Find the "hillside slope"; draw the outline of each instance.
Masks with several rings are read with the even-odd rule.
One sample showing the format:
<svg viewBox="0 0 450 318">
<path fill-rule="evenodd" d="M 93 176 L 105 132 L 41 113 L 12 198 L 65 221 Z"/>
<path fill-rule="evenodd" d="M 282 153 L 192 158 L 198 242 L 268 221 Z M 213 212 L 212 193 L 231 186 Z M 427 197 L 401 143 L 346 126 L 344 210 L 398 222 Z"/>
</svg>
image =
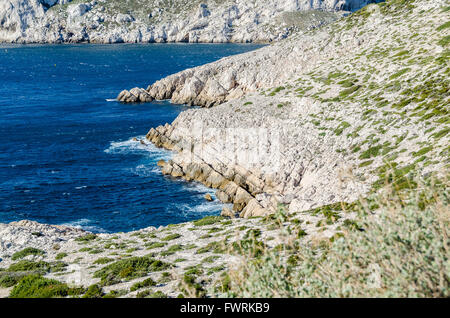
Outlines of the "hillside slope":
<svg viewBox="0 0 450 318">
<path fill-rule="evenodd" d="M 292 211 L 299 211 L 341 201 L 350 202 L 379 186 L 393 168 L 397 176 L 406 176 L 415 171 L 422 175 L 448 172 L 449 118 L 449 11 L 446 1 L 413 0 L 409 1 L 391 0 L 386 3 L 370 5 L 350 16 L 328 26 L 275 44 L 262 49 L 178 73 L 156 82 L 147 89 L 121 92 L 121 100 L 136 96 L 151 99 L 171 98 L 173 102 L 216 107 L 190 110 L 182 113 L 174 122 L 151 130 L 147 137 L 156 144 L 177 151 L 177 156 L 162 169 L 164 173 L 190 180 L 194 179 L 219 189 L 218 196 L 225 202 L 235 202 L 233 209 L 245 217 L 274 211 L 279 204 L 285 204 Z"/>
</svg>

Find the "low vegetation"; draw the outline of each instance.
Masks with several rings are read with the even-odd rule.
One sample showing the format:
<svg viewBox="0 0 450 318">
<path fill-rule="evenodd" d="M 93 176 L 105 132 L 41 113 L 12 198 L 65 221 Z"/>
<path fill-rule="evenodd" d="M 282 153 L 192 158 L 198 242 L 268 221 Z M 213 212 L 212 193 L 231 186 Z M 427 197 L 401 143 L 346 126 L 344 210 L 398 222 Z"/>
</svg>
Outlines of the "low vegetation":
<svg viewBox="0 0 450 318">
<path fill-rule="evenodd" d="M 369 200 L 361 200 L 358 205 L 360 213 L 359 218 L 351 223 L 359 225 L 349 227 L 331 240 L 313 242 L 307 247 L 296 244 L 297 240 L 290 235 L 286 236 L 283 250 L 265 249 L 261 252 L 249 251 L 241 265 L 227 276 L 226 281 L 219 284 L 217 289 L 225 295 L 236 297 L 450 297 L 450 275 L 449 246 L 450 224 L 449 197 L 443 182 L 428 182 L 423 183 L 416 181 L 420 186 L 413 190 L 399 191 L 391 187 L 385 188 L 383 194 Z"/>
</svg>

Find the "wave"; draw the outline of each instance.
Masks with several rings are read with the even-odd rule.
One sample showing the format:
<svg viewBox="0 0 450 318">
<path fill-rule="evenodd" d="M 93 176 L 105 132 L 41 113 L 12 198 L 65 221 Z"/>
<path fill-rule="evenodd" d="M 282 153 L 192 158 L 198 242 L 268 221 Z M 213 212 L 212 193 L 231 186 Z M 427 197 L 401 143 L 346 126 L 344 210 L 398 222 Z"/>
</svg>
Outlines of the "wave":
<svg viewBox="0 0 450 318">
<path fill-rule="evenodd" d="M 142 165 L 138 165 L 136 168 L 132 169 L 133 173 L 134 173 L 139 176 L 144 176 L 144 177 L 156 174 L 162 174 L 161 169 L 155 165 L 151 165 L 141 164 Z"/>
<path fill-rule="evenodd" d="M 113 99 L 104 99 L 108 102 L 115 102 L 118 100 L 115 98 Z"/>
<path fill-rule="evenodd" d="M 163 149 L 158 148 L 151 143 L 146 140 L 144 136 L 137 136 L 125 141 L 115 142 L 111 142 L 109 148 L 105 150 L 106 153 L 113 154 L 127 154 L 146 153 L 152 156 L 153 159 L 162 160 L 160 159 L 166 160 L 170 159 L 172 156 L 171 152 Z"/>
<path fill-rule="evenodd" d="M 192 217 L 194 213 L 194 215 L 198 215 L 198 217 L 202 217 L 204 215 L 211 215 L 216 213 L 218 214 L 223 208 L 224 204 L 219 201 L 215 201 L 211 202 L 205 201 L 205 202 L 198 204 L 177 203 L 173 203 L 167 206 L 167 210 L 175 209 L 180 212 L 178 213 L 185 217 Z"/>
<path fill-rule="evenodd" d="M 105 233 L 109 232 L 99 226 L 93 225 L 88 225 L 93 222 L 91 221 L 93 220 L 85 219 L 79 219 L 79 220 L 63 223 L 59 225 L 61 225 L 70 227 L 77 228 L 87 231 L 98 233 Z"/>
</svg>

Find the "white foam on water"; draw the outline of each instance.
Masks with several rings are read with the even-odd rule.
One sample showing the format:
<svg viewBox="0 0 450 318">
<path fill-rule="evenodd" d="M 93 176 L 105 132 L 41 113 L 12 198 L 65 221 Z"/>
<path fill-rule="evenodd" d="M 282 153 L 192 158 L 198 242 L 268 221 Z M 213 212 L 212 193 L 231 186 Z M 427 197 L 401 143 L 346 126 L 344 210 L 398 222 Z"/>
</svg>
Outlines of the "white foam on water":
<svg viewBox="0 0 450 318">
<path fill-rule="evenodd" d="M 205 200 L 205 202 L 199 204 L 193 205 L 185 203 L 173 203 L 168 206 L 167 209 L 175 208 L 180 211 L 180 214 L 186 217 L 188 216 L 191 217 L 197 214 L 200 219 L 202 217 L 206 214 L 210 215 L 216 213 L 221 212 L 223 205 L 220 201 L 209 202 Z"/>
<path fill-rule="evenodd" d="M 115 102 L 118 100 L 115 98 L 113 99 L 104 99 L 108 102 Z"/>
<path fill-rule="evenodd" d="M 172 156 L 172 152 L 158 148 L 146 140 L 144 136 L 137 136 L 124 141 L 115 142 L 111 142 L 109 148 L 103 151 L 109 154 L 122 155 L 136 154 L 143 155 L 143 161 L 135 167 L 125 168 L 132 173 L 139 176 L 146 177 L 157 174 L 161 174 L 161 169 L 157 166 L 156 162 L 160 160 L 169 160 Z"/>
<path fill-rule="evenodd" d="M 163 149 L 158 148 L 151 143 L 146 140 L 144 136 L 138 136 L 129 139 L 125 141 L 115 142 L 111 142 L 109 148 L 103 151 L 110 154 L 127 154 L 146 153 L 156 160 L 169 160 L 172 156 L 171 152 Z M 144 143 L 140 143 L 142 139 Z"/>
<path fill-rule="evenodd" d="M 100 227 L 93 225 L 88 225 L 93 222 L 92 221 L 92 220 L 87 219 L 83 218 L 85 219 L 81 219 L 74 221 L 61 224 L 60 225 L 77 228 L 88 231 L 100 233 L 107 233 L 107 231 Z"/>
<path fill-rule="evenodd" d="M 136 168 L 132 169 L 133 173 L 134 173 L 139 176 L 148 176 L 156 174 L 162 174 L 161 170 L 159 167 L 149 164 L 140 164 L 142 165 L 138 165 Z"/>
</svg>

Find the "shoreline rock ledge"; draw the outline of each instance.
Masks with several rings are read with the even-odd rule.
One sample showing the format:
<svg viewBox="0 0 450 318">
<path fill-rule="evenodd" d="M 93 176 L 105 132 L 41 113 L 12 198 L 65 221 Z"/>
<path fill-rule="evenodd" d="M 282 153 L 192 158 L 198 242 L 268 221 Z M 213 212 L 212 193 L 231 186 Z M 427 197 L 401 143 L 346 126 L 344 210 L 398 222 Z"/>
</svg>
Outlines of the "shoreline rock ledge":
<svg viewBox="0 0 450 318">
<path fill-rule="evenodd" d="M 215 194 L 217 199 L 223 203 L 233 205 L 231 210 L 227 207 L 223 207 L 222 216 L 248 218 L 254 216 L 263 216 L 275 212 L 272 204 L 262 203 L 257 199 L 258 195 L 269 189 L 265 185 L 264 181 L 250 171 L 240 166 L 226 167 L 223 165 L 212 165 L 207 163 L 198 157 L 196 158 L 195 162 L 186 161 L 186 157 L 180 156 L 174 160 L 162 161 L 157 162 L 163 174 L 177 178 L 181 178 L 187 181 L 194 181 L 199 182 L 208 187 L 217 190 Z M 174 128 L 167 123 L 166 125 L 151 129 L 145 137 L 156 146 L 168 150 L 175 151 L 179 155 L 183 153 L 183 147 L 187 146 L 185 140 L 174 140 L 170 138 Z"/>
</svg>

